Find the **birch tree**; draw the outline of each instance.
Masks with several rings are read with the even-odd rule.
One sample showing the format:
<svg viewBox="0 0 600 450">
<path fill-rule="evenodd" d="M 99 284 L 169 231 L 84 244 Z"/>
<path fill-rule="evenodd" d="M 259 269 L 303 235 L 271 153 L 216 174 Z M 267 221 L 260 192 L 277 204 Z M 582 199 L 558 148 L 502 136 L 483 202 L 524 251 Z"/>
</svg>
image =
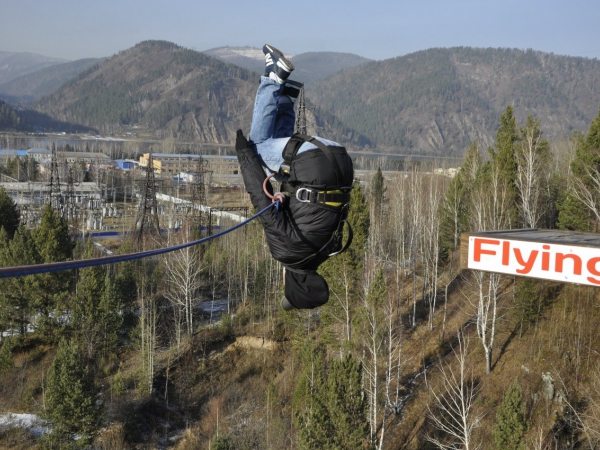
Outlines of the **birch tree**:
<svg viewBox="0 0 600 450">
<path fill-rule="evenodd" d="M 429 310 L 429 327 L 433 331 L 434 323 L 434 316 L 436 307 L 439 275 L 440 237 L 440 223 L 438 215 L 442 199 L 443 185 L 443 181 L 441 177 L 435 175 L 423 180 L 427 184 L 424 220 L 423 225 L 423 260 L 425 268 L 424 283 L 426 290 L 427 302 Z"/>
<path fill-rule="evenodd" d="M 408 231 L 408 242 L 409 254 L 408 263 L 412 266 L 413 296 L 413 304 L 411 320 L 411 327 L 415 329 L 416 325 L 417 287 L 417 263 L 420 256 L 419 251 L 420 236 L 422 232 L 423 217 L 422 192 L 419 181 L 421 176 L 414 168 L 410 175 L 409 183 L 410 189 L 410 199 L 409 216 L 411 220 Z"/>
<path fill-rule="evenodd" d="M 383 271 L 380 267 L 376 273 L 373 281 L 369 287 L 368 293 L 361 309 L 361 323 L 364 346 L 364 366 L 366 378 L 365 382 L 368 399 L 368 409 L 371 441 L 381 443 L 383 436 L 378 434 L 381 413 L 379 404 L 380 392 L 384 386 L 380 386 L 381 368 L 384 362 L 385 340 L 385 329 L 386 323 L 384 315 L 384 306 L 387 301 L 388 292 Z"/>
<path fill-rule="evenodd" d="M 471 159 L 473 169 L 477 168 L 469 195 L 468 221 L 470 228 L 474 231 L 496 230 L 507 228 L 511 221 L 512 211 L 510 207 L 512 197 L 510 189 L 510 179 L 503 174 L 502 166 L 493 162 L 482 164 L 480 157 Z M 486 373 L 490 374 L 495 339 L 498 310 L 498 300 L 501 278 L 498 274 L 473 271 L 472 275 L 475 285 L 476 294 L 472 304 L 474 308 L 478 335 L 484 351 L 486 368 Z"/>
<path fill-rule="evenodd" d="M 546 189 L 545 184 L 550 154 L 548 141 L 543 138 L 539 120 L 529 116 L 525 126 L 521 127 L 519 144 L 516 148 L 515 156 L 517 163 L 517 172 L 515 181 L 519 199 L 517 206 L 525 228 L 535 228 L 544 214 L 543 196 Z"/>
<path fill-rule="evenodd" d="M 139 283 L 137 284 L 138 292 L 137 296 L 139 304 L 139 318 L 137 330 L 138 334 L 138 346 L 141 357 L 141 365 L 139 373 L 139 388 L 141 392 L 152 393 L 155 367 L 155 358 L 157 342 L 158 304 L 157 286 L 159 276 L 156 264 L 153 261 L 143 260 L 139 263 L 138 270 L 138 277 Z"/>
<path fill-rule="evenodd" d="M 501 177 L 497 166 L 492 164 L 487 166 L 487 170 L 482 174 L 477 186 L 473 193 L 472 219 L 474 220 L 474 229 L 483 230 L 496 230 L 506 228 L 510 220 L 510 212 L 507 206 L 509 195 L 505 181 Z M 498 303 L 501 275 L 494 273 L 486 273 L 479 271 L 474 271 L 477 289 L 476 308 L 476 318 L 477 332 L 485 354 L 486 373 L 490 374 L 494 347 L 498 310 Z"/>
<path fill-rule="evenodd" d="M 434 435 L 429 435 L 425 438 L 438 448 L 444 450 L 473 450 L 482 448 L 480 443 L 474 442 L 473 433 L 484 415 L 479 413 L 475 409 L 475 404 L 479 391 L 479 387 L 467 365 L 467 360 L 469 341 L 460 329 L 457 334 L 457 347 L 452 350 L 458 367 L 454 369 L 451 364 L 442 364 L 440 368 L 442 379 L 440 389 L 431 389 L 433 402 L 427 405 L 428 416 L 433 426 L 438 432 Z"/>
<path fill-rule="evenodd" d="M 167 288 L 165 292 L 165 296 L 171 304 L 173 312 L 177 348 L 180 348 L 183 329 L 186 335 L 191 336 L 194 331 L 194 310 L 198 301 L 198 292 L 202 282 L 201 274 L 205 267 L 202 256 L 202 248 L 198 245 L 177 250 L 168 254 L 165 266 L 167 283 Z M 181 243 L 192 241 L 195 237 L 191 223 L 186 223 L 175 240 Z"/>
</svg>

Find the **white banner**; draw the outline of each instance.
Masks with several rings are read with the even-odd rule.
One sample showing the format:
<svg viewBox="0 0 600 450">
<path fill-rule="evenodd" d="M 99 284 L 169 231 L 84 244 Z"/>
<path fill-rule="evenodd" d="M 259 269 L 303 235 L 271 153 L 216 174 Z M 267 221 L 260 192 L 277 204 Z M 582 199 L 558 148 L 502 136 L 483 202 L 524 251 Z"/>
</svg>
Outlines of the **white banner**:
<svg viewBox="0 0 600 450">
<path fill-rule="evenodd" d="M 535 242 L 476 236 L 469 236 L 467 268 L 471 269 L 566 282 L 596 286 L 600 286 L 600 248 L 554 244 L 546 242 Z"/>
</svg>

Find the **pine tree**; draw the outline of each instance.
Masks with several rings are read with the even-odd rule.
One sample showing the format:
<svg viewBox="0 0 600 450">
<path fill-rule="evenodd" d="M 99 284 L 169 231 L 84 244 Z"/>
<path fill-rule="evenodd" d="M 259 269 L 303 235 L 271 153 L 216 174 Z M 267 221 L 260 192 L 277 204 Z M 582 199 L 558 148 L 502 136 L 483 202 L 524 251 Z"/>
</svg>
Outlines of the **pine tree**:
<svg viewBox="0 0 600 450">
<path fill-rule="evenodd" d="M 458 173 L 452 180 L 448 188 L 443 202 L 440 208 L 440 236 L 442 256 L 444 260 L 448 258 L 451 253 L 457 249 L 460 243 L 460 234 L 468 230 L 468 215 L 469 197 L 474 181 L 481 166 L 481 158 L 477 144 L 473 143 L 468 150 L 463 163 Z"/>
<path fill-rule="evenodd" d="M 46 417 L 51 421 L 51 431 L 43 437 L 43 445 L 47 448 L 55 449 L 72 448 L 88 448 L 96 433 L 100 422 L 101 412 L 95 405 L 98 390 L 79 350 L 73 341 L 69 342 L 63 339 L 59 343 L 57 354 L 47 375 L 46 382 L 46 396 L 45 403 Z"/>
<path fill-rule="evenodd" d="M 592 227 L 591 226 L 592 222 L 589 210 L 579 199 L 570 192 L 567 192 L 562 200 L 559 201 L 557 205 L 558 209 L 558 215 L 557 228 L 562 230 L 581 231 L 591 231 Z"/>
<path fill-rule="evenodd" d="M 341 360 L 332 361 L 328 370 L 325 366 L 325 359 L 323 350 L 315 347 L 311 341 L 307 341 L 301 355 L 302 370 L 294 394 L 294 407 L 299 449 L 318 449 L 361 450 L 372 448 L 369 439 L 369 427 L 367 417 L 367 404 L 362 390 L 363 380 L 362 364 L 349 354 Z"/>
<path fill-rule="evenodd" d="M 584 136 L 579 135 L 575 136 L 576 146 L 575 158 L 571 161 L 571 169 L 575 175 L 583 178 L 586 184 L 590 182 L 588 170 L 592 170 L 600 168 L 600 113 L 592 120 L 588 133 Z"/>
<path fill-rule="evenodd" d="M 13 364 L 12 347 L 11 339 L 7 338 L 3 338 L 1 342 L 0 349 L 0 375 L 9 370 L 13 367 L 14 363 Z"/>
<path fill-rule="evenodd" d="M 493 429 L 493 437 L 497 450 L 525 450 L 526 444 L 524 438 L 527 428 L 527 424 L 525 416 L 525 405 L 523 401 L 521 388 L 517 381 L 514 381 L 506 392 L 503 401 L 498 410 L 496 417 L 496 422 Z"/>
<path fill-rule="evenodd" d="M 124 262 L 114 266 L 118 273 L 114 281 L 114 286 L 113 286 L 117 300 L 122 309 L 122 315 L 124 323 L 128 323 L 137 320 L 134 310 L 135 302 L 137 299 L 137 287 L 134 262 Z"/>
<path fill-rule="evenodd" d="M 563 226 L 567 223 L 572 226 L 582 220 L 579 214 L 575 215 L 575 220 L 568 220 L 574 211 L 574 205 L 578 209 L 582 208 L 576 204 L 582 204 L 594 218 L 596 222 L 596 229 L 600 221 L 600 112 L 593 120 L 586 136 L 578 135 L 574 137 L 576 148 L 575 155 L 571 162 L 570 166 L 572 175 L 571 180 L 571 188 L 568 195 L 574 197 L 578 202 L 572 202 L 568 196 L 561 210 L 563 213 Z"/>
<path fill-rule="evenodd" d="M 344 359 L 332 361 L 327 382 L 328 405 L 329 415 L 334 432 L 332 448 L 339 449 L 355 450 L 369 448 L 369 426 L 367 418 L 367 403 L 362 391 L 362 364 L 348 353 Z"/>
<path fill-rule="evenodd" d="M 3 187 L 0 187 L 0 227 L 5 229 L 9 239 L 12 239 L 20 223 L 20 215 L 16 203 L 8 195 Z"/>
<path fill-rule="evenodd" d="M 523 277 L 516 280 L 515 285 L 516 290 L 515 295 L 516 305 L 520 311 L 520 319 L 527 325 L 534 324 L 539 317 L 541 305 L 541 296 L 539 290 L 540 280 Z"/>
<path fill-rule="evenodd" d="M 494 162 L 500 168 L 502 175 L 506 180 L 514 182 L 517 172 L 517 163 L 514 157 L 515 153 L 515 145 L 519 138 L 517 131 L 516 119 L 514 116 L 514 111 L 512 105 L 507 105 L 505 112 L 501 115 L 500 126 L 497 132 L 496 140 L 494 145 L 496 150 L 492 151 Z"/>
<path fill-rule="evenodd" d="M 370 188 L 370 201 L 372 205 L 374 213 L 374 218 L 381 218 L 383 211 L 383 207 L 385 204 L 385 193 L 387 189 L 385 186 L 385 182 L 380 166 L 377 171 L 373 177 Z"/>
<path fill-rule="evenodd" d="M 362 283 L 364 265 L 370 226 L 369 211 L 365 197 L 359 184 L 355 184 L 351 193 L 351 200 L 347 219 L 353 231 L 353 241 L 349 248 L 344 252 L 329 259 L 321 266 L 320 271 L 329 284 L 330 294 L 330 299 L 327 305 L 323 310 L 323 323 L 343 323 L 343 343 L 348 344 L 352 337 L 351 327 L 353 314 L 357 304 Z"/>
<path fill-rule="evenodd" d="M 213 439 L 210 444 L 210 450 L 235 450 L 235 447 L 230 436 L 226 435 L 227 436 L 218 436 Z"/>
<path fill-rule="evenodd" d="M 301 450 L 308 450 L 316 448 L 330 448 L 331 444 L 330 438 L 331 434 L 330 421 L 323 396 L 324 370 L 325 359 L 323 349 L 315 346 L 311 339 L 307 337 L 300 355 L 301 370 L 293 396 L 293 408 L 295 412 L 295 421 L 298 439 L 298 445 Z"/>
<path fill-rule="evenodd" d="M 100 353 L 104 355 L 110 350 L 115 348 L 118 341 L 118 333 L 122 323 L 121 306 L 116 288 L 115 282 L 105 266 L 86 267 L 80 270 L 77 286 L 77 292 L 72 309 L 72 326 L 81 345 L 86 351 L 87 358 L 92 359 Z M 84 258 L 93 258 L 93 247 L 91 241 L 87 242 Z"/>
<path fill-rule="evenodd" d="M 57 311 L 61 306 L 65 306 L 66 300 L 74 279 L 72 271 L 59 271 L 36 275 L 36 281 L 40 287 L 35 299 L 35 307 L 40 316 L 39 330 L 46 339 L 53 340 L 59 328 L 56 323 Z M 68 224 L 47 204 L 42 216 L 40 226 L 31 232 L 41 258 L 41 262 L 46 263 L 64 261 L 72 259 L 72 254 L 74 246 L 68 234 Z"/>
<path fill-rule="evenodd" d="M 361 272 L 364 265 L 364 260 L 367 244 L 370 226 L 369 210 L 366 199 L 362 190 L 360 184 L 356 183 L 351 192 L 350 208 L 348 214 L 348 220 L 354 232 L 354 238 L 352 244 L 347 252 L 348 260 L 357 272 Z"/>
<path fill-rule="evenodd" d="M 109 354 L 117 348 L 119 341 L 119 334 L 124 322 L 123 305 L 121 296 L 118 290 L 118 287 L 109 269 L 106 272 L 104 282 L 104 291 L 99 305 L 100 315 L 100 351 L 103 357 Z"/>
<path fill-rule="evenodd" d="M 491 148 L 489 150 L 493 160 L 493 163 L 499 173 L 499 177 L 504 189 L 506 189 L 506 202 L 508 206 L 509 227 L 515 227 L 517 220 L 516 193 L 517 163 L 515 157 L 516 145 L 519 140 L 519 136 L 517 132 L 517 124 L 514 115 L 513 107 L 509 105 L 501 116 L 501 122 L 494 145 L 495 149 Z"/>
<path fill-rule="evenodd" d="M 30 316 L 33 304 L 39 290 L 39 286 L 35 275 L 5 278 L 0 279 L 0 325 L 1 329 L 16 328 L 19 332 L 21 343 L 25 336 L 26 330 L 30 322 Z M 42 261 L 29 231 L 20 225 L 11 241 L 8 237 L 4 229 L 0 228 L 0 265 L 7 267 L 36 264 Z"/>
</svg>

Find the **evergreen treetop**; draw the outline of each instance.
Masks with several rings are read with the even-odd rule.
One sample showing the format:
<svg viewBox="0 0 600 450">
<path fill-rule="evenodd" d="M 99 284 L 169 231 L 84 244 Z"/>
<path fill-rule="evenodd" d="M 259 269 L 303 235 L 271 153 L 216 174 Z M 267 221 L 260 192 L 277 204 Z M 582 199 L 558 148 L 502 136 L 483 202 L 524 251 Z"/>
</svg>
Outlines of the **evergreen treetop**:
<svg viewBox="0 0 600 450">
<path fill-rule="evenodd" d="M 11 240 L 20 223 L 20 215 L 16 204 L 8 194 L 4 188 L 0 186 L 0 228 L 4 228 L 6 231 L 9 239 Z"/>
</svg>

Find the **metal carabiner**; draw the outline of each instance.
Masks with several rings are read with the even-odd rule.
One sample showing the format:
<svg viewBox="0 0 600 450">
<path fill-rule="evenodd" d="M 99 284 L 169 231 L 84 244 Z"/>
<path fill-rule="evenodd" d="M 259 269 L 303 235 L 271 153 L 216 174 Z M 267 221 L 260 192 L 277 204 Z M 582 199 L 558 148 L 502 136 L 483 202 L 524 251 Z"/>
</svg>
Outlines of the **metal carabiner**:
<svg viewBox="0 0 600 450">
<path fill-rule="evenodd" d="M 300 188 L 296 190 L 296 199 L 301 202 L 310 202 L 310 195 L 312 191 L 310 189 L 304 188 Z M 299 194 L 301 191 L 307 193 L 305 197 L 301 198 Z"/>
</svg>

